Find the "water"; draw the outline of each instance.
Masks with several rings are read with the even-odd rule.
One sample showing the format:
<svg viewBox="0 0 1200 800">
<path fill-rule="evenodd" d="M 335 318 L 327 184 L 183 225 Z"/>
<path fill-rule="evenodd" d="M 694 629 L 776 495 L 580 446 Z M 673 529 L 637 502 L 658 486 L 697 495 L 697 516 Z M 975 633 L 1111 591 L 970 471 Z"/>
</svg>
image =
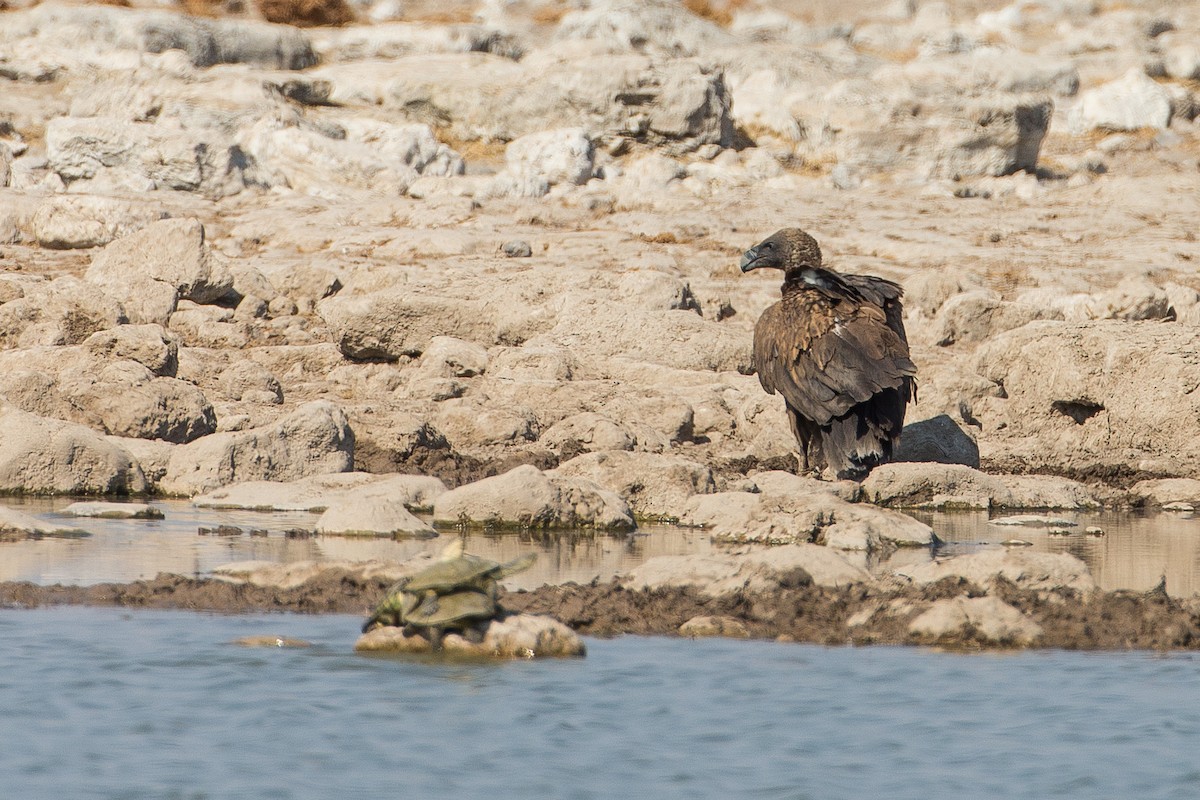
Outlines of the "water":
<svg viewBox="0 0 1200 800">
<path fill-rule="evenodd" d="M 250 615 L 229 617 L 183 612 L 58 608 L 0 613 L 0 715 L 6 733 L 0 755 L 2 795 L 15 798 L 328 798 L 332 797 L 745 798 L 1193 798 L 1200 783 L 1195 757 L 1200 742 L 1200 657 L 1194 654 L 1086 654 L 1053 652 L 966 656 L 903 648 L 836 648 L 744 641 L 624 638 L 590 641 L 586 660 L 462 664 L 361 656 L 350 652 L 359 619 L 343 616 Z M 308 649 L 247 649 L 229 642 L 253 633 L 292 636 L 313 642 Z"/>
<path fill-rule="evenodd" d="M 205 576 L 221 565 L 248 560 L 280 562 L 377 559 L 399 561 L 444 547 L 447 539 L 396 541 L 386 538 L 319 537 L 290 540 L 283 535 L 286 528 L 312 528 L 317 518 L 314 514 L 197 509 L 185 501 L 155 501 L 167 517 L 161 521 L 64 518 L 59 512 L 70 498 L 4 498 L 0 502 L 58 524 L 82 527 L 92 534 L 87 538 L 51 539 L 0 544 L 0 579 L 75 584 L 146 579 L 162 572 Z M 1056 512 L 1050 515 L 1077 523 L 1066 536 L 1051 535 L 1050 529 L 990 525 L 988 512 L 917 513 L 948 544 L 934 553 L 924 549 L 899 551 L 883 562 L 859 554 L 846 555 L 877 571 L 995 546 L 1012 537 L 1030 542 L 1032 550 L 1075 554 L 1088 565 L 1101 588 L 1142 591 L 1154 587 L 1165 574 L 1169 593 L 1185 597 L 1200 592 L 1200 518 L 1174 513 L 1101 512 L 1093 513 Z M 715 549 L 704 531 L 666 526 L 647 526 L 632 536 L 614 537 L 583 532 L 549 535 L 523 534 L 469 535 L 466 544 L 470 552 L 504 562 L 529 551 L 540 555 L 534 568 L 505 580 L 510 589 L 535 588 L 547 582 L 606 580 L 657 555 L 704 553 Z M 224 524 L 269 530 L 266 538 L 199 536 L 196 529 Z M 1105 535 L 1097 537 L 1085 534 L 1087 527 L 1100 527 Z"/>
</svg>

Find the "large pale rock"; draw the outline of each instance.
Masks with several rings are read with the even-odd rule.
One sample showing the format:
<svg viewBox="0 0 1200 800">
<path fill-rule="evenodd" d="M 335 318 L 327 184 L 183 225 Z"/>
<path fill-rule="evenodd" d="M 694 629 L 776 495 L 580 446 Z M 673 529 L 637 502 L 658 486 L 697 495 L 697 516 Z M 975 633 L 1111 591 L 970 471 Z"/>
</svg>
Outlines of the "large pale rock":
<svg viewBox="0 0 1200 800">
<path fill-rule="evenodd" d="M 70 516 L 112 519 L 152 519 L 159 520 L 165 518 L 163 512 L 156 506 L 144 503 L 125 503 L 92 501 L 72 503 L 63 509 L 59 513 Z"/>
<path fill-rule="evenodd" d="M 88 281 L 101 287 L 108 294 L 120 300 L 130 314 L 132 322 L 166 324 L 179 298 L 199 303 L 210 303 L 226 295 L 232 287 L 232 277 L 223 258 L 213 253 L 206 243 L 204 226 L 196 219 L 167 219 L 116 240 L 95 256 L 85 276 Z"/>
<path fill-rule="evenodd" d="M 347 357 L 358 359 L 384 359 L 393 360 L 405 355 L 417 355 L 423 352 L 435 337 L 447 335 L 484 344 L 492 344 L 496 339 L 497 322 L 483 300 L 460 299 L 415 292 L 409 289 L 387 289 L 368 294 L 356 295 L 341 293 L 321 303 L 318 311 L 330 329 L 339 348 Z"/>
<path fill-rule="evenodd" d="M 712 471 L 706 466 L 679 456 L 617 451 L 605 451 L 584 454 L 563 463 L 548 474 L 566 477 L 584 478 L 617 493 L 624 499 L 637 517 L 649 519 L 677 519 L 684 510 L 687 501 L 692 495 L 716 492 L 716 487 Z"/>
<path fill-rule="evenodd" d="M 1025 590 L 1040 591 L 1071 590 L 1087 593 L 1095 589 L 1095 583 L 1086 565 L 1077 557 L 1064 553 L 1041 553 L 1006 548 L 975 553 L 907 567 L 897 573 L 900 577 L 919 585 L 927 585 L 949 577 L 964 579 L 986 590 L 998 579 L 1004 579 Z"/>
<path fill-rule="evenodd" d="M 0 406 L 0 493 L 84 494 L 135 494 L 147 491 L 146 480 L 139 466 L 126 451 L 82 425 L 41 417 L 7 406 Z"/>
<path fill-rule="evenodd" d="M 349 561 L 324 559 L 320 561 L 307 560 L 282 563 L 258 560 L 227 563 L 213 568 L 214 577 L 230 583 L 281 589 L 291 589 L 301 586 L 309 581 L 332 573 L 345 572 L 362 581 L 382 580 L 388 582 L 394 582 L 418 570 L 413 564 L 379 560 Z"/>
<path fill-rule="evenodd" d="M 891 463 L 875 468 L 862 483 L 864 495 L 870 502 L 885 506 L 913 508 L 964 509 L 986 509 L 995 506 L 1011 506 L 1009 490 L 1000 479 L 963 465 L 941 464 Z"/>
<path fill-rule="evenodd" d="M 1181 503 L 1191 505 L 1200 505 L 1200 480 L 1194 479 L 1158 479 L 1154 480 L 1139 481 L 1130 490 L 1131 495 L 1149 505 L 1163 506 L 1175 503 Z"/>
<path fill-rule="evenodd" d="M 32 219 L 33 235 L 41 246 L 56 249 L 90 248 L 105 245 L 114 239 L 142 228 L 167 216 L 166 212 L 156 205 L 117 198 L 89 195 L 63 195 L 49 198 L 38 207 Z"/>
<path fill-rule="evenodd" d="M 937 317 L 933 339 L 934 343 L 940 346 L 948 346 L 958 344 L 973 344 L 991 338 L 1001 332 L 1020 327 L 1034 320 L 1064 318 L 1060 310 L 1002 300 L 989 291 L 971 291 L 952 297 L 942 305 Z"/>
<path fill-rule="evenodd" d="M 458 487 L 439 496 L 434 503 L 434 524 L 450 525 L 464 522 L 506 528 L 594 528 L 606 530 L 629 530 L 635 526 L 628 504 L 614 493 L 580 477 L 558 474 L 554 471 L 544 473 L 532 466 L 524 465 L 504 474 Z"/>
<path fill-rule="evenodd" d="M 580 53 L 574 49 L 516 63 L 503 57 L 479 53 L 410 56 L 380 64 L 356 64 L 325 67 L 317 74 L 334 82 L 333 102 L 374 103 L 405 109 L 422 121 L 444 125 L 455 138 L 511 141 L 528 133 L 579 126 L 594 136 L 628 137 L 677 152 L 689 152 L 707 144 L 730 145 L 733 135 L 723 71 L 690 59 L 657 59 L 643 54 L 615 55 Z"/>
<path fill-rule="evenodd" d="M 235 193 L 245 187 L 241 166 L 244 157 L 232 140 L 222 137 L 215 128 L 188 130 L 146 122 L 133 122 L 117 117 L 59 117 L 50 121 L 46 130 L 47 156 L 50 168 L 66 183 L 96 180 L 131 191 L 162 189 L 202 192 L 214 198 Z"/>
<path fill-rule="evenodd" d="M 981 597 L 973 598 L 960 597 L 936 601 L 931 607 L 910 622 L 909 632 L 936 639 L 946 636 L 955 637 L 968 630 L 984 640 L 1021 646 L 1032 644 L 1042 633 L 1041 627 L 1012 606 L 994 597 Z"/>
<path fill-rule="evenodd" d="M 400 500 L 372 495 L 366 495 L 361 490 L 348 492 L 345 496 L 333 502 L 317 521 L 315 529 L 318 534 L 365 536 L 390 536 L 394 538 L 432 538 L 438 536 L 434 529 L 408 511 Z"/>
<path fill-rule="evenodd" d="M 1049 128 L 1053 105 L 1048 99 L 1040 102 L 1022 102 L 1015 105 L 994 104 L 968 109 L 948 122 L 938 137 L 937 153 L 933 170 L 934 175 L 950 178 L 970 176 L 1003 176 L 1022 170 L 1033 172 L 1036 167 L 1041 144 Z"/>
<path fill-rule="evenodd" d="M 0 506 L 0 543 L 18 541 L 31 538 L 40 538 L 46 536 L 67 536 L 74 537 L 91 535 L 80 529 L 57 525 L 45 522 L 35 517 L 11 508 Z"/>
<path fill-rule="evenodd" d="M 447 336 L 435 336 L 430 341 L 420 360 L 420 371 L 425 374 L 445 378 L 458 378 L 473 377 L 483 374 L 486 369 L 488 361 L 488 354 L 485 348 L 477 344 Z"/>
<path fill-rule="evenodd" d="M 119 325 L 114 328 L 98 331 L 83 341 L 83 348 L 95 358 L 103 360 L 127 360 L 140 363 L 155 375 L 166 377 L 175 376 L 178 365 L 178 338 L 156 323 L 142 325 Z"/>
<path fill-rule="evenodd" d="M 1144 128 L 1163 129 L 1168 127 L 1171 116 L 1171 103 L 1168 91 L 1149 77 L 1139 68 L 1132 68 L 1121 78 L 1083 93 L 1075 107 L 1068 114 L 1068 124 L 1072 133 L 1081 134 L 1094 129 L 1125 131 Z"/>
<path fill-rule="evenodd" d="M 973 403 L 973 413 L 983 423 L 992 460 L 997 466 L 1019 472 L 1051 467 L 1086 473 L 1115 468 L 1136 468 L 1181 476 L 1200 475 L 1200 443 L 1196 439 L 1194 421 L 1200 417 L 1200 399 L 1194 389 L 1200 382 L 1200 365 L 1194 355 L 1200 347 L 1200 329 L 1187 325 L 1106 321 L 1085 323 L 1034 322 L 984 343 L 976 353 L 978 374 L 1004 388 L 1001 396 L 984 397 Z"/>
<path fill-rule="evenodd" d="M 557 450 L 573 449 L 589 452 L 612 450 L 633 450 L 638 439 L 624 427 L 606 416 L 592 412 L 585 412 L 567 417 L 555 423 L 538 437 L 539 442 Z"/>
<path fill-rule="evenodd" d="M 250 137 L 249 147 L 268 183 L 313 195 L 336 197 L 335 187 L 372 190 L 395 196 L 404 194 L 420 175 L 448 176 L 461 174 L 466 169 L 460 155 L 436 139 L 428 126 L 423 124 L 398 125 L 350 118 L 343 125 L 330 129 L 298 124 L 280 124 L 273 120 L 263 120 Z"/>
<path fill-rule="evenodd" d="M 586 647 L 578 635 L 568 627 L 550 617 L 521 614 L 490 621 L 484 629 L 482 642 L 473 643 L 457 633 L 449 632 L 442 638 L 442 651 L 447 657 L 466 658 L 486 657 L 508 659 L 524 659 L 558 657 L 583 657 L 586 653 Z M 406 635 L 403 628 L 384 626 L 362 635 L 354 645 L 358 652 L 428 653 L 433 650 L 429 639 L 419 634 Z"/>
<path fill-rule="evenodd" d="M 72 398 L 78 411 L 71 417 L 116 436 L 132 438 L 158 439 L 174 443 L 186 443 L 217 431 L 217 420 L 213 408 L 201 390 L 189 383 L 173 378 L 156 376 L 140 363 L 129 361 L 117 361 L 109 364 L 85 381 L 67 380 L 60 383 L 65 394 Z"/>
<path fill-rule="evenodd" d="M 159 487 L 166 494 L 190 496 L 238 481 L 259 480 L 290 481 L 310 475 L 349 470 L 353 467 L 354 437 L 343 410 L 328 401 L 313 401 L 303 405 L 290 414 L 271 425 L 243 431 L 212 434 L 175 449 Z"/>
<path fill-rule="evenodd" d="M 626 0 L 605 0 L 569 12 L 563 16 L 555 32 L 556 41 L 584 41 L 609 53 L 645 52 L 650 51 L 672 57 L 702 55 L 717 47 L 735 44 L 735 39 L 730 33 L 711 21 L 698 16 L 676 3 L 653 0 L 649 2 L 630 2 Z"/>
<path fill-rule="evenodd" d="M 604 298 L 581 297 L 570 301 L 570 306 L 561 313 L 555 326 L 545 335 L 545 339 L 566 347 L 580 357 L 596 359 L 614 356 L 684 370 L 729 371 L 748 370 L 750 362 L 751 336 L 747 330 L 709 321 L 688 310 L 658 310 L 611 302 Z"/>
<path fill-rule="evenodd" d="M 754 551 L 740 555 L 714 553 L 679 556 L 659 556 L 647 560 L 620 579 L 622 585 L 632 589 L 654 589 L 670 587 L 694 587 L 705 595 L 717 597 L 744 592 L 753 594 L 812 584 L 831 587 L 870 582 L 870 577 L 866 571 L 852 564 L 834 550 L 813 544 L 795 544 Z"/>
<path fill-rule="evenodd" d="M 8 14 L 0 31 L 0 41 L 33 41 L 57 55 L 58 63 L 70 64 L 109 52 L 124 50 L 151 53 L 178 50 L 184 51 L 194 66 L 205 67 L 220 63 L 245 63 L 280 69 L 303 69 L 316 64 L 317 58 L 305 34 L 293 27 L 248 20 L 206 19 L 165 11 L 104 6 L 68 6 L 46 3 Z"/>
<path fill-rule="evenodd" d="M 96 332 L 115 327 L 126 321 L 124 309 L 120 304 L 100 293 L 84 282 L 72 277 L 61 277 L 51 281 L 33 284 L 23 290 L 23 296 L 0 305 L 0 348 L 14 348 L 49 347 L 79 344 Z"/>
<path fill-rule="evenodd" d="M 249 481 L 230 484 L 194 497 L 192 501 L 197 507 L 243 509 L 270 511 L 303 511 L 324 512 L 335 502 L 340 503 L 352 495 L 363 502 L 385 497 L 396 500 L 411 510 L 431 510 L 435 498 L 447 490 L 441 479 L 418 475 L 375 475 L 362 472 L 344 472 L 314 475 L 292 481 Z"/>
<path fill-rule="evenodd" d="M 691 498 L 681 519 L 691 524 L 703 524 L 711 528 L 714 540 L 771 544 L 817 542 L 836 549 L 871 551 L 906 546 L 928 546 L 936 541 L 930 527 L 901 513 L 864 504 L 850 503 L 817 486 L 804 486 L 794 491 L 767 490 L 757 494 L 729 492 Z"/>
<path fill-rule="evenodd" d="M 582 128 L 568 128 L 528 134 L 510 143 L 506 149 L 506 168 L 496 179 L 494 193 L 530 197 L 538 197 L 547 194 L 554 185 L 582 185 L 592 177 L 594 153 L 593 143 Z"/>
</svg>

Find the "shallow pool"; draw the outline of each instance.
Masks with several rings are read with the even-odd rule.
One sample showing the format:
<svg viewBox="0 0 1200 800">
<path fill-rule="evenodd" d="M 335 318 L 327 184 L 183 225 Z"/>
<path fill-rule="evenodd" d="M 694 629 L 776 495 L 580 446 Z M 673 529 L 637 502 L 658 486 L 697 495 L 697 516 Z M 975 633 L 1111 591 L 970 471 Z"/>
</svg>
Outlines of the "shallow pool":
<svg viewBox="0 0 1200 800">
<path fill-rule="evenodd" d="M 360 620 L 344 616 L 220 616 L 183 612 L 58 608 L 0 613 L 0 713 L 5 733 L 0 762 L 5 797 L 18 798 L 615 798 L 1194 798 L 1200 785 L 1200 656 L 1044 652 L 970 656 L 900 648 L 838 648 L 742 641 L 626 638 L 590 641 L 586 660 L 464 664 L 359 656 L 350 651 Z M 254 633 L 298 637 L 313 643 L 307 649 L 247 649 L 229 642 Z"/>
</svg>

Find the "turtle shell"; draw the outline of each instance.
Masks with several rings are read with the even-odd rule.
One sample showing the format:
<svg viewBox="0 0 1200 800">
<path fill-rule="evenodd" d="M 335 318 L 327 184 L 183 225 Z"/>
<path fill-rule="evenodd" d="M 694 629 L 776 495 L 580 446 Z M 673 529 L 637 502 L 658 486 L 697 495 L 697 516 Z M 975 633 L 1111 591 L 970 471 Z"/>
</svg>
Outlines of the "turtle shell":
<svg viewBox="0 0 1200 800">
<path fill-rule="evenodd" d="M 460 589 L 482 589 L 485 583 L 527 568 L 537 559 L 535 554 L 526 555 L 504 564 L 468 554 L 464 554 L 453 558 L 437 562 L 412 576 L 406 587 L 408 591 L 418 592 L 431 590 L 440 594 Z"/>
<path fill-rule="evenodd" d="M 494 617 L 498 610 L 495 600 L 489 595 L 478 591 L 464 590 L 441 595 L 427 595 L 413 611 L 405 616 L 405 621 L 410 624 L 423 627 L 446 628 Z"/>
</svg>

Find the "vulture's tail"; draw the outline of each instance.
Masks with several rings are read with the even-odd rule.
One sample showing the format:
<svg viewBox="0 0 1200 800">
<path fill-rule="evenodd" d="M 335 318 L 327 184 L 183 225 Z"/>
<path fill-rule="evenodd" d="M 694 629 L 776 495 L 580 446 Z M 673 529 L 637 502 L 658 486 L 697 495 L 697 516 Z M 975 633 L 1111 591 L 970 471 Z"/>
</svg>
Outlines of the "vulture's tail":
<svg viewBox="0 0 1200 800">
<path fill-rule="evenodd" d="M 868 400 L 853 407 L 844 415 L 821 427 L 822 449 L 828 466 L 836 472 L 838 478 L 862 479 L 875 467 L 890 460 L 899 440 L 911 387 L 905 385 L 900 388 L 885 389 Z"/>
</svg>

